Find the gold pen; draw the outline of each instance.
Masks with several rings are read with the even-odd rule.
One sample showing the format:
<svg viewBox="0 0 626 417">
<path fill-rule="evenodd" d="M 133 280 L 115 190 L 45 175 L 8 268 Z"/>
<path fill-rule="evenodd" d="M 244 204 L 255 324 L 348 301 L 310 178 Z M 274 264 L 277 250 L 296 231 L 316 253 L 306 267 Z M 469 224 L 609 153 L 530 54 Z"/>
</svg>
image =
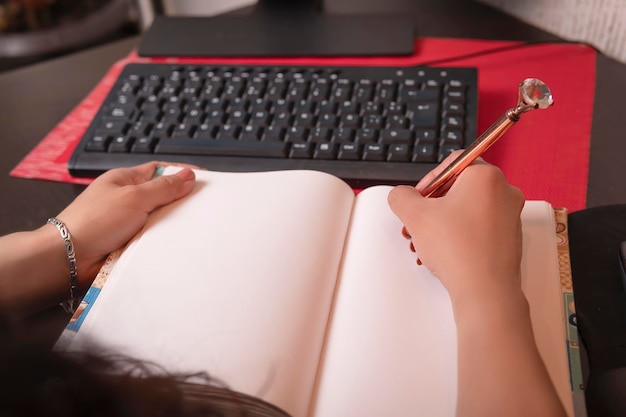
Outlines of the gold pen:
<svg viewBox="0 0 626 417">
<path fill-rule="evenodd" d="M 433 197 L 442 196 L 459 174 L 495 142 L 514 124 L 520 119 L 521 114 L 533 109 L 544 109 L 550 107 L 554 103 L 551 91 L 541 80 L 534 78 L 527 78 L 518 85 L 518 99 L 516 107 L 509 109 L 493 124 L 455 159 L 420 192 L 424 197 Z"/>
</svg>

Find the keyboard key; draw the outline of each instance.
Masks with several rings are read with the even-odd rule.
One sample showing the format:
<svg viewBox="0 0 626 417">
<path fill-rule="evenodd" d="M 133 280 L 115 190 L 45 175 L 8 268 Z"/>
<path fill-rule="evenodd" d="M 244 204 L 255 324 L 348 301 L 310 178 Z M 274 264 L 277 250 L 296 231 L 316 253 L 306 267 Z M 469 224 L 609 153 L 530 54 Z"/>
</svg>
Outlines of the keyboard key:
<svg viewBox="0 0 626 417">
<path fill-rule="evenodd" d="M 121 134 L 125 134 L 128 125 L 126 119 L 115 119 L 113 120 L 109 120 L 103 121 L 98 129 L 100 131 L 105 132 L 112 135 Z"/>
<path fill-rule="evenodd" d="M 133 140 L 132 138 L 123 136 L 118 136 L 113 138 L 108 148 L 109 152 L 121 152 L 125 153 L 130 151 L 130 148 L 132 144 Z"/>
<path fill-rule="evenodd" d="M 442 126 L 446 128 L 454 129 L 463 131 L 464 127 L 464 121 L 462 117 L 454 116 L 447 116 L 443 118 L 442 122 Z"/>
<path fill-rule="evenodd" d="M 355 130 L 351 128 L 344 127 L 340 127 L 334 131 L 334 134 L 333 141 L 337 143 L 350 143 L 354 141 Z"/>
<path fill-rule="evenodd" d="M 338 116 L 334 114 L 330 113 L 320 113 L 318 117 L 318 125 L 322 127 L 335 128 L 338 124 Z"/>
<path fill-rule="evenodd" d="M 313 157 L 316 159 L 336 159 L 337 153 L 338 144 L 330 142 L 318 142 L 315 148 Z"/>
<path fill-rule="evenodd" d="M 405 162 L 409 161 L 410 155 L 409 151 L 411 146 L 403 144 L 396 144 L 394 145 L 390 145 L 388 149 L 387 157 L 387 161 L 394 162 Z"/>
<path fill-rule="evenodd" d="M 298 126 L 293 126 L 286 129 L 285 141 L 293 141 L 291 142 L 299 141 L 306 141 L 308 137 L 310 129 Z"/>
<path fill-rule="evenodd" d="M 315 144 L 310 142 L 303 142 L 293 142 L 291 146 L 291 150 L 289 156 L 291 158 L 299 158 L 310 159 L 313 155 L 314 148 Z"/>
<path fill-rule="evenodd" d="M 263 140 L 268 142 L 275 141 L 283 141 L 285 136 L 285 129 L 281 127 L 277 126 L 269 126 L 265 131 L 265 136 L 264 134 Z"/>
<path fill-rule="evenodd" d="M 464 136 L 462 131 L 454 129 L 444 129 L 441 133 L 441 140 L 449 144 L 453 144 L 459 146 L 459 148 L 463 146 L 464 140 Z"/>
<path fill-rule="evenodd" d="M 232 112 L 228 118 L 228 123 L 230 124 L 237 125 L 241 125 L 246 124 L 248 119 L 248 114 L 244 111 L 240 110 L 236 110 Z"/>
<path fill-rule="evenodd" d="M 240 141 L 236 140 L 208 139 L 177 139 L 167 138 L 160 140 L 155 150 L 155 154 L 196 155 L 237 156 L 257 157 L 259 156 L 270 157 L 288 157 L 289 144 L 285 142 Z"/>
<path fill-rule="evenodd" d="M 290 112 L 284 111 L 274 115 L 273 121 L 273 125 L 283 127 L 289 127 L 293 125 L 293 117 Z"/>
<path fill-rule="evenodd" d="M 423 141 L 435 142 L 438 138 L 436 131 L 433 129 L 417 129 L 415 132 L 415 137 L 420 140 Z"/>
<path fill-rule="evenodd" d="M 384 125 L 384 120 L 383 116 L 376 114 L 369 114 L 363 118 L 363 122 L 362 127 L 367 128 L 377 129 L 381 129 Z"/>
<path fill-rule="evenodd" d="M 318 104 L 318 110 L 320 113 L 323 112 L 328 112 L 334 114 L 338 111 L 339 106 L 338 102 L 337 102 L 333 100 L 325 100 L 319 103 Z"/>
<path fill-rule="evenodd" d="M 364 145 L 363 153 L 362 158 L 367 161 L 385 161 L 387 153 L 386 152 L 386 146 L 381 144 L 377 144 L 371 143 L 373 144 L 368 144 Z"/>
<path fill-rule="evenodd" d="M 437 146 L 433 143 L 428 142 L 424 143 L 419 143 L 419 141 L 415 145 L 412 157 L 412 162 L 436 162 L 438 157 Z"/>
<path fill-rule="evenodd" d="M 374 143 L 378 141 L 378 134 L 379 136 L 378 130 L 369 128 L 365 128 L 356 130 L 355 142 L 363 144 L 368 143 Z"/>
<path fill-rule="evenodd" d="M 126 133 L 130 136 L 142 136 L 148 134 L 152 128 L 152 124 L 144 120 L 137 120 Z M 121 133 L 125 130 L 122 128 Z"/>
<path fill-rule="evenodd" d="M 157 142 L 156 138 L 147 137 L 143 136 L 145 137 L 140 137 L 135 140 L 131 148 L 131 152 L 136 153 L 152 153 Z"/>
<path fill-rule="evenodd" d="M 190 125 L 186 123 L 181 123 L 173 127 L 173 129 L 171 135 L 173 137 L 179 138 L 183 138 L 192 137 L 195 130 L 195 126 L 194 125 Z"/>
<path fill-rule="evenodd" d="M 425 127 L 437 127 L 439 123 L 438 110 L 438 103 L 414 103 L 407 106 L 407 115 L 411 121 L 412 126 L 420 128 Z"/>
<path fill-rule="evenodd" d="M 383 107 L 383 105 L 379 103 L 373 102 L 372 103 L 371 101 L 364 104 L 361 111 L 363 115 L 375 114 L 376 115 L 382 115 Z"/>
<path fill-rule="evenodd" d="M 217 139 L 227 140 L 238 139 L 241 130 L 241 126 L 230 125 L 229 123 L 224 125 L 220 126 L 217 133 L 216 138 Z"/>
<path fill-rule="evenodd" d="M 393 114 L 387 117 L 387 126 L 388 128 L 397 129 L 405 129 L 409 127 L 409 120 L 405 115 L 401 114 Z"/>
<path fill-rule="evenodd" d="M 202 123 L 204 124 L 199 125 L 195 132 L 194 136 L 192 137 L 199 139 L 210 139 L 214 138 L 216 134 L 218 129 L 217 126 L 211 125 L 206 123 Z"/>
<path fill-rule="evenodd" d="M 339 147 L 337 158 L 343 160 L 357 160 L 361 159 L 361 149 L 362 145 L 357 144 L 353 143 L 342 143 Z"/>
<path fill-rule="evenodd" d="M 135 112 L 135 105 L 124 105 L 118 104 L 111 107 L 105 115 L 114 119 L 120 119 L 127 120 L 131 119 Z"/>
<path fill-rule="evenodd" d="M 330 141 L 332 137 L 332 130 L 328 128 L 324 127 L 317 127 L 312 129 L 308 140 L 311 142 L 323 142 Z"/>
<path fill-rule="evenodd" d="M 260 140 L 263 134 L 263 128 L 259 126 L 247 125 L 242 129 L 242 131 L 239 139 L 242 140 Z"/>
<path fill-rule="evenodd" d="M 269 113 L 266 111 L 262 110 L 258 110 L 258 111 L 253 112 L 250 119 L 250 123 L 257 126 L 267 126 L 269 123 L 271 117 Z"/>
<path fill-rule="evenodd" d="M 307 112 L 301 112 L 296 115 L 294 121 L 294 125 L 297 126 L 304 127 L 308 128 L 314 126 L 315 122 L 315 117 L 313 113 Z"/>
<path fill-rule="evenodd" d="M 153 128 L 152 132 L 152 136 L 161 137 L 169 137 L 173 127 L 171 123 L 165 122 L 158 122 Z"/>
<path fill-rule="evenodd" d="M 347 114 L 343 114 L 340 119 L 340 126 L 344 127 L 353 128 L 358 127 L 360 124 L 360 118 L 357 114 L 349 113 Z"/>
<path fill-rule="evenodd" d="M 86 144 L 86 151 L 93 151 L 106 152 L 109 144 L 111 140 L 111 137 L 107 135 L 101 135 L 97 134 L 90 139 Z"/>
<path fill-rule="evenodd" d="M 445 101 L 444 104 L 443 115 L 446 116 L 460 116 L 464 115 L 464 107 L 462 102 L 450 101 Z"/>
<path fill-rule="evenodd" d="M 384 144 L 409 144 L 412 142 L 413 136 L 411 131 L 407 129 L 385 129 L 380 132 L 380 142 Z"/>
<path fill-rule="evenodd" d="M 458 101 L 464 101 L 465 99 L 465 93 L 463 90 L 459 89 L 451 89 L 446 92 L 446 93 L 445 97 L 448 99 Z"/>
<path fill-rule="evenodd" d="M 436 89 L 431 89 L 421 90 L 414 88 L 407 88 L 402 91 L 401 96 L 408 102 L 438 102 L 440 99 L 440 92 Z"/>
</svg>

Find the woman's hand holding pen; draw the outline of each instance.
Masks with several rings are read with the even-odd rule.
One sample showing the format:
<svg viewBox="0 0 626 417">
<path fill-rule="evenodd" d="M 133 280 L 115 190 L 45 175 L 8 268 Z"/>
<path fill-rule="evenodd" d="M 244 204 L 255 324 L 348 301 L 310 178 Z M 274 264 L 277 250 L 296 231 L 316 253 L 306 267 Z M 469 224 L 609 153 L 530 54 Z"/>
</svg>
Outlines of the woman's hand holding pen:
<svg viewBox="0 0 626 417">
<path fill-rule="evenodd" d="M 479 159 L 465 169 L 442 198 L 424 198 L 419 190 L 457 156 L 456 152 L 421 180 L 416 187 L 400 186 L 393 189 L 389 196 L 390 207 L 405 225 L 416 251 L 424 265 L 440 279 L 453 298 L 462 295 L 470 295 L 478 291 L 490 291 L 506 283 L 519 288 L 521 253 L 521 226 L 520 215 L 524 202 L 524 197 L 520 190 L 508 184 L 500 169 Z M 494 286 L 492 280 L 499 280 Z"/>
<path fill-rule="evenodd" d="M 502 416 L 504 411 L 507 416 L 564 416 L 564 411 L 535 344 L 528 305 L 521 286 L 522 231 L 520 217 L 525 198 L 520 190 L 508 184 L 501 170 L 479 158 L 461 172 L 445 193 L 439 198 L 425 198 L 419 191 L 459 154 L 455 153 L 415 186 L 398 186 L 391 191 L 388 198 L 390 207 L 403 223 L 415 249 L 424 266 L 440 279 L 450 295 L 456 323 L 459 354 L 457 416 Z"/>
</svg>

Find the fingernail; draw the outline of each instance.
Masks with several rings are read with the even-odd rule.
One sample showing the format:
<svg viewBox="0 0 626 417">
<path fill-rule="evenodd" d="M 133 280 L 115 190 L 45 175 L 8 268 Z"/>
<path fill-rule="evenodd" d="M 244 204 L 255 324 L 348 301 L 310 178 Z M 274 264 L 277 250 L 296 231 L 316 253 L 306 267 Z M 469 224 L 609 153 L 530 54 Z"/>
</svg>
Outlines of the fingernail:
<svg viewBox="0 0 626 417">
<path fill-rule="evenodd" d="M 192 181 L 195 179 L 195 175 L 192 170 L 188 169 L 189 168 L 184 168 L 176 173 L 176 175 L 180 177 L 184 182 Z"/>
<path fill-rule="evenodd" d="M 422 262 L 420 258 L 417 258 L 416 262 L 418 266 L 421 266 L 422 264 Z"/>
<path fill-rule="evenodd" d="M 415 253 L 416 251 L 412 241 L 410 243 L 410 250 Z"/>
<path fill-rule="evenodd" d="M 407 238 L 405 239 L 410 239 L 411 237 L 411 236 L 408 232 L 406 228 L 406 227 L 403 226 L 402 230 L 401 234 L 402 232 L 403 237 Z"/>
</svg>

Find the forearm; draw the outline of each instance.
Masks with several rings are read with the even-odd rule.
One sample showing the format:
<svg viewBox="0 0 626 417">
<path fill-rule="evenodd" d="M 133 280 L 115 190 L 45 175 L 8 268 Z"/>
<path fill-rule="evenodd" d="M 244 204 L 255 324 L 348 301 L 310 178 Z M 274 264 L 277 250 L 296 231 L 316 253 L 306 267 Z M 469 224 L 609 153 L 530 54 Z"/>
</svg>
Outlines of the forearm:
<svg viewBox="0 0 626 417">
<path fill-rule="evenodd" d="M 457 410 L 457 417 L 482 416 L 537 416 L 556 417 L 565 415 L 564 411 L 536 347 L 533 334 L 526 299 L 519 289 L 517 292 L 505 294 L 493 294 L 493 297 L 482 297 L 480 302 L 456 302 L 455 307 L 455 316 L 458 328 L 459 368 L 459 392 Z"/>
<path fill-rule="evenodd" d="M 63 240 L 54 226 L 48 224 L 34 231 L 14 233 L 0 238 L 0 311 L 6 315 L 16 317 L 20 317 L 63 301 L 69 297 L 69 269 Z"/>
</svg>

